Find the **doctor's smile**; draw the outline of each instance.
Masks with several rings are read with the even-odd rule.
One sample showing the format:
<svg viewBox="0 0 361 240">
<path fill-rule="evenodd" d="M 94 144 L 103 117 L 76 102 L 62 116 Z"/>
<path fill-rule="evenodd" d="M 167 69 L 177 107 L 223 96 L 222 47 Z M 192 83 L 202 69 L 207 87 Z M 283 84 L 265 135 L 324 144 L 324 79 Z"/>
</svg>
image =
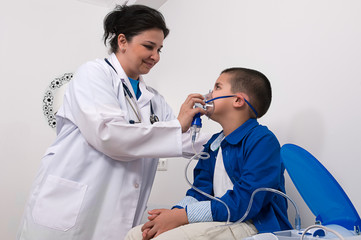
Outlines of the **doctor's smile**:
<svg viewBox="0 0 361 240">
<path fill-rule="evenodd" d="M 147 68 L 148 67 L 150 70 L 156 63 L 155 62 L 151 62 L 143 61 Z"/>
</svg>

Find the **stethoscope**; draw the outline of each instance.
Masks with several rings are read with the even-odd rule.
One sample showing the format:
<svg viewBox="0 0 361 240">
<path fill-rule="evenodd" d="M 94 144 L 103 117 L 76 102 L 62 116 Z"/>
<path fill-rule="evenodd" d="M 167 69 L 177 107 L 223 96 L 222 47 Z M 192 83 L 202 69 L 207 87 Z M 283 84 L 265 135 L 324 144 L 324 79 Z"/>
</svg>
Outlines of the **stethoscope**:
<svg viewBox="0 0 361 240">
<path fill-rule="evenodd" d="M 123 78 L 119 79 L 121 80 L 123 86 L 125 98 L 126 98 L 128 102 L 136 116 L 138 120 L 139 121 L 129 120 L 129 122 L 130 124 L 141 123 L 141 118 L 139 112 L 140 112 L 136 103 L 135 99 L 126 84 L 124 79 Z M 155 122 L 159 122 L 159 118 L 155 114 L 152 106 L 152 102 L 150 100 L 150 113 L 151 111 L 150 120 L 151 124 L 154 124 Z M 116 69 L 113 66 L 108 60 L 109 59 L 105 58 L 105 62 L 117 73 Z"/>
</svg>

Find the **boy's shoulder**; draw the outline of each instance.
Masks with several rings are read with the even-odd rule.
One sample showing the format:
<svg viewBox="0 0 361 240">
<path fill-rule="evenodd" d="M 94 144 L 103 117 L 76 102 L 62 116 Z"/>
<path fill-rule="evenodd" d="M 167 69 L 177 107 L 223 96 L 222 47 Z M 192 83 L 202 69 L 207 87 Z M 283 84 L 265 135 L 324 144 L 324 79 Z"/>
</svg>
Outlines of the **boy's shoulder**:
<svg viewBox="0 0 361 240">
<path fill-rule="evenodd" d="M 278 149 L 280 148 L 280 144 L 276 136 L 268 127 L 264 125 L 258 124 L 257 126 L 249 130 L 249 131 L 244 137 L 242 140 L 247 148 L 251 148 L 252 149 L 256 148 L 260 149 L 261 147 L 264 151 L 267 149 Z"/>
<path fill-rule="evenodd" d="M 253 142 L 257 142 L 263 139 L 268 141 L 272 141 L 279 145 L 278 140 L 274 133 L 270 130 L 267 126 L 259 124 L 257 120 L 255 119 L 249 119 L 225 138 L 227 142 L 233 145 L 237 145 L 243 143 L 241 142 L 247 141 L 248 143 Z M 205 147 L 206 148 L 210 146 L 223 132 L 224 131 L 222 131 L 213 135 L 208 142 L 204 145 Z"/>
<path fill-rule="evenodd" d="M 255 119 L 251 118 L 235 130 L 229 135 L 227 136 L 227 140 L 230 142 L 235 144 L 245 138 L 252 137 L 259 137 L 267 135 L 273 136 L 276 137 L 273 133 L 267 126 L 259 124 L 257 120 L 258 119 Z"/>
</svg>

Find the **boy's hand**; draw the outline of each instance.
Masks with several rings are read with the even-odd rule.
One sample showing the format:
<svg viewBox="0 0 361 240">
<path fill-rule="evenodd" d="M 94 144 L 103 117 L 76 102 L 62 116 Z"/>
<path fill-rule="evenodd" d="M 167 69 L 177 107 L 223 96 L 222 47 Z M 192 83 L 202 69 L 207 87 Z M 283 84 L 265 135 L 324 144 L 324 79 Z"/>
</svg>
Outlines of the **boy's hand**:
<svg viewBox="0 0 361 240">
<path fill-rule="evenodd" d="M 171 210 L 167 209 L 156 209 L 149 212 L 150 216 L 148 217 L 149 221 L 142 226 L 142 232 L 143 240 L 147 240 L 156 237 L 162 233 L 172 229 L 188 223 L 188 220 L 185 209 L 175 209 Z"/>
<path fill-rule="evenodd" d="M 190 94 L 182 105 L 180 109 L 180 111 L 177 118 L 181 125 L 182 129 L 182 133 L 186 132 L 189 128 L 191 125 L 194 115 L 198 113 L 202 113 L 200 114 L 203 115 L 207 112 L 202 108 L 193 108 L 195 103 L 200 103 L 203 105 L 205 104 L 203 100 L 205 98 L 200 94 Z"/>
</svg>

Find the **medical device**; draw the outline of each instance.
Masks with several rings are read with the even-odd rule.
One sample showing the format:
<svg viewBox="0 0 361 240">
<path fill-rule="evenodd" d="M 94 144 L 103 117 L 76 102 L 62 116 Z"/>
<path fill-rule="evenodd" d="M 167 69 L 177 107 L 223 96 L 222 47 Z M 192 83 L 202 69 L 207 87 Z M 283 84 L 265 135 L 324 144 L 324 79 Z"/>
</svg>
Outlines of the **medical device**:
<svg viewBox="0 0 361 240">
<path fill-rule="evenodd" d="M 191 125 L 191 130 L 192 142 L 194 143 L 199 132 L 202 126 L 201 114 L 199 113 L 197 113 L 193 118 Z"/>
<path fill-rule="evenodd" d="M 212 114 L 214 110 L 214 106 L 213 101 L 219 99 L 233 97 L 237 96 L 235 95 L 229 95 L 221 96 L 214 98 L 212 98 L 212 93 L 211 91 L 207 94 L 203 95 L 204 99 L 205 105 L 203 105 L 199 103 L 195 103 L 194 107 L 197 108 L 202 108 L 207 111 L 206 112 L 206 116 L 210 117 Z M 193 118 L 191 125 L 191 133 L 192 143 L 194 143 L 200 130 L 202 126 L 201 114 L 197 113 Z"/>
<path fill-rule="evenodd" d="M 201 115 L 200 113 L 197 113 L 193 118 L 191 125 L 190 132 L 191 130 L 191 136 L 192 142 L 193 144 L 196 140 L 198 134 L 202 126 L 202 122 Z M 207 94 L 203 95 L 205 103 L 205 105 L 203 105 L 199 103 L 195 103 L 194 108 L 203 108 L 207 113 L 206 115 L 209 117 L 213 112 L 214 105 L 213 104 L 213 100 L 215 99 L 211 99 L 211 92 L 210 92 Z"/>
<path fill-rule="evenodd" d="M 134 97 L 133 96 L 133 95 L 126 84 L 124 79 L 121 78 L 120 80 L 121 80 L 123 87 L 124 91 L 124 95 L 126 99 L 131 107 L 137 118 L 137 121 L 132 120 L 128 120 L 130 124 L 141 123 L 141 117 L 139 113 L 140 112 L 137 105 Z M 155 124 L 154 123 L 159 121 L 159 118 L 155 115 L 152 104 L 152 101 L 150 101 L 150 111 L 151 115 L 150 116 L 150 120 L 151 124 Z M 105 62 L 117 73 L 116 69 L 113 66 L 106 57 L 105 60 L 104 58 Z"/>
<path fill-rule="evenodd" d="M 212 98 L 212 93 L 211 91 L 207 94 L 203 95 L 204 97 L 205 105 L 199 104 L 201 103 L 196 103 L 194 107 L 197 108 L 197 107 L 202 108 L 207 112 L 206 116 L 210 117 L 214 110 L 214 106 L 213 101 L 219 99 L 232 97 L 236 97 L 238 95 L 228 95 Z M 202 126 L 201 114 L 197 113 L 193 118 L 191 125 L 191 130 L 192 142 L 194 143 L 200 130 Z M 255 109 L 250 103 L 250 102 L 243 98 L 246 103 L 251 109 L 254 113 L 257 119 L 258 113 Z"/>
</svg>

